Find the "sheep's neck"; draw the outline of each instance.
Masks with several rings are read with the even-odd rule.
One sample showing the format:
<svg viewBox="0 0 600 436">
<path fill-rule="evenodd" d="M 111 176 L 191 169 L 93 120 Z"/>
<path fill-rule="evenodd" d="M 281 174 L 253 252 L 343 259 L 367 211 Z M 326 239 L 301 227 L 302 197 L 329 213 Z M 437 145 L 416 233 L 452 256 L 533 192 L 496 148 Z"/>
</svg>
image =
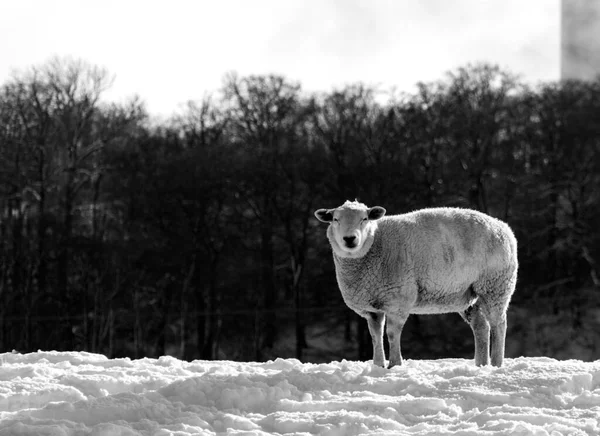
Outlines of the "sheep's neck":
<svg viewBox="0 0 600 436">
<path fill-rule="evenodd" d="M 373 279 L 380 276 L 381 261 L 376 254 L 379 242 L 374 237 L 371 241 L 370 250 L 363 256 L 359 258 L 340 257 L 335 251 L 333 255 L 335 264 L 337 281 L 344 300 L 348 306 L 354 310 L 360 311 L 371 310 L 372 302 L 371 294 L 365 291 L 366 286 L 374 292 L 373 285 L 378 281 Z"/>
</svg>

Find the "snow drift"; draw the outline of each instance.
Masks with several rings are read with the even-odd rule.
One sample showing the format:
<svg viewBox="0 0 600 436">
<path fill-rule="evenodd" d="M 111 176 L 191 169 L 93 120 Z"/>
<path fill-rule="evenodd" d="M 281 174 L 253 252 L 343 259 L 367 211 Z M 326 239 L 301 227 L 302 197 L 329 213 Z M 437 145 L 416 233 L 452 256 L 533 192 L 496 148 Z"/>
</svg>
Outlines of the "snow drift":
<svg viewBox="0 0 600 436">
<path fill-rule="evenodd" d="M 246 435 L 286 434 L 355 435 L 600 435 L 600 362 L 560 361 L 547 358 L 527 358 L 507 359 L 503 368 L 477 367 L 470 361 L 461 359 L 407 360 L 403 366 L 389 370 L 373 366 L 371 362 L 334 362 L 327 364 L 304 364 L 292 359 L 280 359 L 264 363 L 246 363 L 226 361 L 183 361 L 170 357 L 155 359 L 108 359 L 102 355 L 72 352 L 39 352 L 28 354 L 0 354 L 0 435 L 72 436 L 87 435 L 135 435 L 172 436 L 225 434 Z"/>
</svg>

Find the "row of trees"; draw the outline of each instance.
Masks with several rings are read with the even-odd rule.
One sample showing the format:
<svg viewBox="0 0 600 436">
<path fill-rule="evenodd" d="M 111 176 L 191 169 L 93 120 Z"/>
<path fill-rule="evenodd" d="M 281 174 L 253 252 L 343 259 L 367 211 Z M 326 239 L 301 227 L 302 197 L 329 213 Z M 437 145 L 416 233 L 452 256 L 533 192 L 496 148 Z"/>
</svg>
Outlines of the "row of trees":
<svg viewBox="0 0 600 436">
<path fill-rule="evenodd" d="M 122 104 L 106 103 L 101 97 L 112 81 L 107 71 L 79 60 L 56 59 L 16 75 L 0 87 L 0 346 L 2 350 L 69 349 L 135 357 L 174 354 L 184 358 L 265 359 L 283 355 L 311 359 L 371 357 L 364 327 L 341 302 L 323 229 L 312 216 L 316 208 L 337 206 L 347 198 L 384 206 L 392 214 L 427 206 L 452 205 L 478 209 L 510 222 L 518 238 L 521 269 L 509 321 L 518 338 L 508 342 L 508 353 L 598 358 L 599 342 L 600 178 L 600 82 L 554 82 L 530 89 L 517 77 L 492 65 L 477 65 L 459 69 L 435 83 L 418 85 L 418 91 L 380 103 L 378 91 L 360 84 L 321 94 L 304 94 L 299 84 L 280 76 L 225 76 L 223 87 L 214 96 L 189 103 L 165 122 L 152 123 L 139 99 Z M 471 343 L 464 344 L 457 317 L 413 317 L 404 340 L 408 357 L 471 354 Z M 325 342 L 331 349 L 318 354 Z"/>
</svg>

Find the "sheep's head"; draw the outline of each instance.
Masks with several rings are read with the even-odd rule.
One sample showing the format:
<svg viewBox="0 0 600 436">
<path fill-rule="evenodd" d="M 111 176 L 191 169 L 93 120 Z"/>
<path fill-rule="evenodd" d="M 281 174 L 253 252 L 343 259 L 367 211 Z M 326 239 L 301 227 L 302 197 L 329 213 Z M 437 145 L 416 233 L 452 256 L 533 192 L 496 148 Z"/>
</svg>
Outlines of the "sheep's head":
<svg viewBox="0 0 600 436">
<path fill-rule="evenodd" d="M 330 224 L 329 228 L 327 233 L 333 249 L 338 256 L 355 258 L 364 256 L 372 244 L 374 232 L 376 228 L 375 221 L 385 216 L 386 210 L 378 205 L 370 208 L 363 204 L 356 201 L 353 202 L 347 201 L 341 206 L 334 209 L 320 209 L 315 212 L 315 215 L 319 220 Z"/>
</svg>

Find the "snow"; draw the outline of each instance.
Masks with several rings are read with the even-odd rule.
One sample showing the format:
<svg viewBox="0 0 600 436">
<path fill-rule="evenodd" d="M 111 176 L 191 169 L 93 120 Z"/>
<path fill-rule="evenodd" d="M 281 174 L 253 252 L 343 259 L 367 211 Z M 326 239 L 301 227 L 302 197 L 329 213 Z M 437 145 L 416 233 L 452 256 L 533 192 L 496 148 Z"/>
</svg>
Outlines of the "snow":
<svg viewBox="0 0 600 436">
<path fill-rule="evenodd" d="M 40 352 L 27 354 L 0 353 L 0 435 L 78 436 L 82 435 L 107 436 L 268 435 L 272 434 L 309 435 L 478 435 L 600 435 L 600 362 L 560 361 L 548 358 L 526 358 L 506 359 L 503 368 L 475 367 L 472 361 L 460 359 L 406 360 L 403 366 L 389 370 L 373 366 L 371 362 L 340 361 L 323 364 L 305 364 L 293 359 L 279 359 L 265 363 L 221 361 L 183 361 L 170 357 L 155 359 L 109 359 L 101 355 L 79 352 Z"/>
</svg>

